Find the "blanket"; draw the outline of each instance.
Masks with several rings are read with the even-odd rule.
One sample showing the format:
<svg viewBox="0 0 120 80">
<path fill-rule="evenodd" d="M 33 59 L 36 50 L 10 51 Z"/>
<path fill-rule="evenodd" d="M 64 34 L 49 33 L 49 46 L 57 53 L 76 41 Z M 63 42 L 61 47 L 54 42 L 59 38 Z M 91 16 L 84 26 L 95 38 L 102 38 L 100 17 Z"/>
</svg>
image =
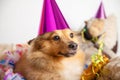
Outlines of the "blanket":
<svg viewBox="0 0 120 80">
<path fill-rule="evenodd" d="M 1 44 L 0 47 L 0 80 L 24 80 L 24 77 L 18 73 L 14 73 L 13 71 L 15 66 L 15 64 L 20 58 L 24 53 L 26 53 L 29 46 L 26 44 L 14 44 L 16 45 L 12 44 Z"/>
</svg>

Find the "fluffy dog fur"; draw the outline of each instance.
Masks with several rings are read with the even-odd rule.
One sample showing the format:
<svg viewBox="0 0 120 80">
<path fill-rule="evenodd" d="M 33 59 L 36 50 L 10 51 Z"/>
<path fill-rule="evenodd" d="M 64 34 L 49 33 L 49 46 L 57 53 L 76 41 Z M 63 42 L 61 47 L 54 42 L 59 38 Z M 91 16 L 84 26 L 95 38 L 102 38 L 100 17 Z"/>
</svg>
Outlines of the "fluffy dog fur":
<svg viewBox="0 0 120 80">
<path fill-rule="evenodd" d="M 20 73 L 28 80 L 80 80 L 80 76 L 82 72 L 84 64 L 84 54 L 80 49 L 78 45 L 79 45 L 79 40 L 78 42 L 77 36 L 75 36 L 74 32 L 68 29 L 63 29 L 65 30 L 57 30 L 53 32 L 46 33 L 40 36 L 39 36 L 32 41 L 30 49 L 28 52 L 29 53 L 24 54 L 21 58 L 17 63 L 15 68 L 15 72 L 19 72 Z"/>
<path fill-rule="evenodd" d="M 112 49 L 114 46 L 115 48 L 115 46 L 117 43 L 116 44 L 117 40 L 117 26 L 116 28 L 117 24 L 116 26 L 117 22 L 116 24 L 117 20 L 116 22 L 116 16 L 112 15 L 109 16 L 105 19 L 97 19 L 93 18 L 87 21 L 88 24 L 87 24 L 90 34 L 94 37 L 98 36 L 104 33 L 105 33 L 105 36 L 103 40 L 104 44 L 110 49 Z M 116 49 L 115 53 L 117 51 Z"/>
</svg>

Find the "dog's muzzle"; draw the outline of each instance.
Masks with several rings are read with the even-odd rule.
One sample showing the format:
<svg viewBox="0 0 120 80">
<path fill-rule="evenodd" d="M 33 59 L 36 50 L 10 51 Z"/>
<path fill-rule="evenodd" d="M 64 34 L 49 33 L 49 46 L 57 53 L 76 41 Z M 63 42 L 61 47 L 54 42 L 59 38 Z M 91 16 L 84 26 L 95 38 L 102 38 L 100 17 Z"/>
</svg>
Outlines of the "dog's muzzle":
<svg viewBox="0 0 120 80">
<path fill-rule="evenodd" d="M 68 45 L 68 47 L 69 51 L 64 53 L 63 52 L 59 52 L 59 54 L 66 57 L 70 57 L 76 54 L 78 46 L 79 45 L 73 42 L 70 42 Z"/>
<path fill-rule="evenodd" d="M 79 45 L 73 42 L 70 42 L 68 46 L 68 48 L 72 50 L 76 50 L 78 46 Z"/>
<path fill-rule="evenodd" d="M 76 51 L 71 51 L 67 53 L 65 53 L 59 52 L 59 54 L 65 57 L 70 57 L 75 55 L 76 53 Z"/>
</svg>

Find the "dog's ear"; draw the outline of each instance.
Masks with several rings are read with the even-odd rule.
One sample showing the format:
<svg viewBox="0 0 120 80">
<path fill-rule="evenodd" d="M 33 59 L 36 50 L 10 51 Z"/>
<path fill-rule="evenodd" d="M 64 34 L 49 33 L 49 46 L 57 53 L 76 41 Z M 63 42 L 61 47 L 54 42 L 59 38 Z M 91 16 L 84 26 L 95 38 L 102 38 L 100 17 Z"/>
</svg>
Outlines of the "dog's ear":
<svg viewBox="0 0 120 80">
<path fill-rule="evenodd" d="M 34 38 L 30 40 L 27 42 L 29 45 L 31 45 L 31 43 L 36 39 Z"/>
<path fill-rule="evenodd" d="M 88 21 L 84 21 L 85 24 L 88 25 Z"/>
<path fill-rule="evenodd" d="M 44 41 L 44 38 L 41 36 L 37 36 L 37 37 L 30 41 L 30 43 L 33 47 L 33 49 L 34 51 L 39 50 L 42 48 L 42 45 Z"/>
</svg>

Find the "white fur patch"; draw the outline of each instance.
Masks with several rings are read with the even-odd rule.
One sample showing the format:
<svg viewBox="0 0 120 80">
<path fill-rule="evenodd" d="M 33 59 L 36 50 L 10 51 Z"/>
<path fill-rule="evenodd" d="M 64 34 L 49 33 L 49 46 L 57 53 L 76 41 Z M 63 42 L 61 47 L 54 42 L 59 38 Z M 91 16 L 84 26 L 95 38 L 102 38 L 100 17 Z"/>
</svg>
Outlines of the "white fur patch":
<svg viewBox="0 0 120 80">
<path fill-rule="evenodd" d="M 110 49 L 111 49 L 115 46 L 117 39 L 117 26 L 116 28 L 117 24 L 116 26 L 116 20 L 115 16 L 112 15 L 108 17 L 105 21 L 105 32 L 106 32 L 104 40 L 105 45 Z"/>
<path fill-rule="evenodd" d="M 83 64 L 81 64 L 80 60 L 75 60 L 71 61 L 65 61 L 61 63 L 65 66 L 64 67 L 63 71 L 60 71 L 61 76 L 63 76 L 63 79 L 66 80 L 80 80 L 80 76 L 82 72 L 83 68 Z"/>
</svg>

